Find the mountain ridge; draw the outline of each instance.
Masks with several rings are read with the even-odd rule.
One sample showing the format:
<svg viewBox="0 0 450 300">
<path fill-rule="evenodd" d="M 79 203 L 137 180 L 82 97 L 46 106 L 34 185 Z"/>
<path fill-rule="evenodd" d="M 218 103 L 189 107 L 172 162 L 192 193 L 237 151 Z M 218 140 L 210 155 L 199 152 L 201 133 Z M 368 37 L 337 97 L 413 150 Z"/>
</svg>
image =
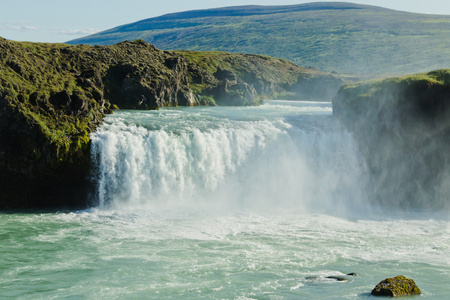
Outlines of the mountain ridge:
<svg viewBox="0 0 450 300">
<path fill-rule="evenodd" d="M 397 75 L 420 72 L 449 67 L 450 43 L 448 37 L 450 33 L 450 16 L 421 14 L 398 11 L 380 7 L 342 2 L 322 2 L 283 6 L 234 6 L 215 9 L 197 10 L 173 13 L 118 26 L 96 34 L 67 42 L 71 44 L 85 43 L 99 45 L 113 44 L 126 40 L 142 39 L 164 50 L 219 51 L 238 53 L 252 53 L 288 59 L 300 66 L 316 68 L 324 71 L 353 74 Z"/>
<path fill-rule="evenodd" d="M 245 15 L 270 14 L 291 12 L 296 11 L 321 10 L 330 9 L 360 9 L 369 5 L 362 5 L 343 2 L 318 2 L 316 3 L 311 3 L 292 5 L 254 5 L 232 6 L 208 9 L 202 9 L 171 13 L 162 15 L 158 17 L 150 18 L 142 20 L 143 21 L 153 19 L 170 19 L 174 17 L 179 17 L 184 16 L 184 18 L 197 17 L 200 12 L 203 12 L 202 17 L 208 16 L 208 11 L 212 15 L 216 16 Z M 249 9 L 259 10 L 259 12 L 243 12 L 243 10 L 247 10 Z M 269 9 L 278 9 L 278 11 L 266 11 Z"/>
</svg>

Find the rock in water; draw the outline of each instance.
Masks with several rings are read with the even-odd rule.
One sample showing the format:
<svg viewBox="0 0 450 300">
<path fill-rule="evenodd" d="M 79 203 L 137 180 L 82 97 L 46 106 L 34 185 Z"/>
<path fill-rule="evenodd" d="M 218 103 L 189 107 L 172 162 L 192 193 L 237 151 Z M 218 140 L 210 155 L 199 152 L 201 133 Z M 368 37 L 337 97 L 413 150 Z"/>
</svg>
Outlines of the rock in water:
<svg viewBox="0 0 450 300">
<path fill-rule="evenodd" d="M 414 281 L 405 277 L 400 275 L 396 277 L 386 279 L 382 281 L 372 290 L 371 294 L 375 296 L 389 296 L 393 297 L 404 296 L 409 296 L 418 295 L 422 293 Z"/>
<path fill-rule="evenodd" d="M 327 276 L 326 278 L 330 279 L 334 279 L 338 281 L 348 281 L 348 276 L 357 276 L 357 274 L 355 273 L 349 273 L 345 275 L 344 276 L 340 275 Z"/>
</svg>

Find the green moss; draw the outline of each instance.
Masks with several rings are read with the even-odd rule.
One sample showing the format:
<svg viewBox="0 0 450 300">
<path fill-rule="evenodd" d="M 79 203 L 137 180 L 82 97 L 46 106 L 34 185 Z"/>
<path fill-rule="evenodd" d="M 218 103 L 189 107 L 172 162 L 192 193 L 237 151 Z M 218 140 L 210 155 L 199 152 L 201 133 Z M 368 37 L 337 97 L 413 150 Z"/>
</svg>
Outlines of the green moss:
<svg viewBox="0 0 450 300">
<path fill-rule="evenodd" d="M 450 87 L 450 69 L 444 69 L 427 73 L 415 74 L 406 76 L 389 78 L 381 80 L 372 80 L 344 85 L 341 89 L 333 102 L 335 107 L 339 108 L 344 106 L 348 109 L 355 109 L 366 101 L 372 101 L 380 103 L 384 101 L 393 101 L 393 97 L 397 99 L 403 99 L 400 94 L 419 92 L 419 93 L 427 90 L 439 92 L 443 88 Z"/>
<path fill-rule="evenodd" d="M 198 96 L 200 104 L 206 106 L 215 106 L 217 105 L 215 99 L 213 97 L 205 95 L 201 95 L 201 94 Z"/>
<path fill-rule="evenodd" d="M 421 295 L 421 290 L 417 286 L 413 280 L 400 275 L 396 277 L 386 279 L 379 283 L 372 291 L 372 295 L 379 296 L 401 297 L 404 296 Z"/>
<path fill-rule="evenodd" d="M 192 51 L 175 51 L 186 57 L 192 62 L 210 74 L 214 74 L 219 68 L 231 71 L 241 78 L 246 79 L 251 76 L 253 80 L 260 79 L 285 84 L 295 84 L 300 73 L 321 73 L 315 70 L 301 68 L 287 60 L 274 58 L 267 56 L 260 55 L 242 54 L 213 51 L 206 52 Z"/>
<path fill-rule="evenodd" d="M 263 99 L 277 99 L 281 97 L 285 99 L 315 99 L 328 100 L 331 96 L 323 95 L 323 91 L 329 89 L 333 95 L 347 78 L 334 74 L 322 72 L 312 69 L 302 68 L 284 59 L 280 59 L 262 55 L 242 54 L 212 51 L 208 52 L 190 51 L 175 51 L 188 59 L 191 63 L 189 77 L 189 83 L 193 92 L 197 95 L 213 97 L 218 104 L 223 105 L 227 104 L 238 105 L 258 104 Z M 228 80 L 226 88 L 221 88 L 220 93 L 218 90 L 225 80 Z M 250 85 L 250 90 L 244 87 L 243 83 Z M 252 86 L 255 90 L 256 96 L 252 90 Z"/>
</svg>

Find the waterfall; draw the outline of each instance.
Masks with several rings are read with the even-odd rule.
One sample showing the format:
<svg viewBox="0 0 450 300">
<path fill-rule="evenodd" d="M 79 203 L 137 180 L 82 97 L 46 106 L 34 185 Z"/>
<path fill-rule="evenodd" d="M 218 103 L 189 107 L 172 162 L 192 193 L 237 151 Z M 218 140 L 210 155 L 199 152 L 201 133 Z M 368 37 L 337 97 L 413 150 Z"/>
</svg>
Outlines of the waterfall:
<svg viewBox="0 0 450 300">
<path fill-rule="evenodd" d="M 363 210 L 367 203 L 366 199 L 367 171 L 356 145 L 349 133 L 337 127 L 332 118 L 330 104 L 299 103 L 295 104 L 283 102 L 256 108 L 197 108 L 171 109 L 149 112 L 120 112 L 110 116 L 98 131 L 92 134 L 92 158 L 96 166 L 93 174 L 96 185 L 96 201 L 100 207 L 113 207 L 133 209 L 183 209 L 203 208 L 216 211 L 233 210 L 283 211 L 341 213 L 354 209 Z"/>
</svg>

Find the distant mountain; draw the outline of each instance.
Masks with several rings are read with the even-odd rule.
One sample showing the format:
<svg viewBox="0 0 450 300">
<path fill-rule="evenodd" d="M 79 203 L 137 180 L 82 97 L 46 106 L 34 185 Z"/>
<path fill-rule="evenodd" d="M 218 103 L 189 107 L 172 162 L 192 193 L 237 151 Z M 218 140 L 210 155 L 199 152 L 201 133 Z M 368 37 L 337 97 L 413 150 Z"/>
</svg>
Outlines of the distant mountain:
<svg viewBox="0 0 450 300">
<path fill-rule="evenodd" d="M 361 73 L 396 74 L 424 71 L 439 68 L 450 67 L 450 16 L 445 16 L 418 14 L 397 11 L 371 6 L 333 2 L 326 2 L 284 6 L 244 6 L 182 12 L 152 18 L 121 26 L 103 32 L 67 42 L 73 44 L 111 45 L 126 40 L 142 39 L 162 49 L 169 50 L 181 50 L 222 51 L 261 54 L 288 59 L 301 66 L 317 68 L 326 71 L 355 74 Z"/>
</svg>

